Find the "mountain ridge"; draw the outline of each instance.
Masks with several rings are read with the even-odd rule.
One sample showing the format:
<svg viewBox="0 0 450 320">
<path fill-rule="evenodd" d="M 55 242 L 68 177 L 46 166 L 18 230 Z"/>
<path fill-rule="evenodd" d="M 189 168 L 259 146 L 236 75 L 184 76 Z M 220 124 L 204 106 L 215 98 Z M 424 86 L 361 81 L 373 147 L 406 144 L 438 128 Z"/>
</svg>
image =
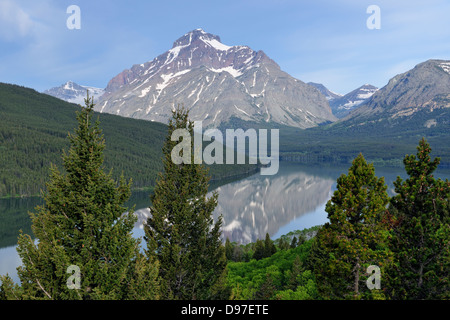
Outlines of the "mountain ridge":
<svg viewBox="0 0 450 320">
<path fill-rule="evenodd" d="M 412 116 L 420 110 L 431 111 L 450 107 L 449 103 L 437 103 L 439 100 L 446 101 L 445 96 L 450 94 L 450 60 L 430 59 L 418 64 L 413 68 L 390 79 L 388 83 L 376 92 L 357 109 L 353 111 L 346 117 L 342 120 L 349 120 L 362 122 L 368 119 L 382 118 L 389 119 L 397 119 Z M 434 101 L 434 108 L 423 108 L 432 106 Z"/>
</svg>

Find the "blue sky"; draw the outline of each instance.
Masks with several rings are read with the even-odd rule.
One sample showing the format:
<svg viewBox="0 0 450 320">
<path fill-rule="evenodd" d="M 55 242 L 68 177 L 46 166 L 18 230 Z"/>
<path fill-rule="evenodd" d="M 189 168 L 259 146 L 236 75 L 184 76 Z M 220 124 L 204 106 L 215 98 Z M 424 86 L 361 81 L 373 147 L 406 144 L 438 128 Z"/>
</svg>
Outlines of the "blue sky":
<svg viewBox="0 0 450 320">
<path fill-rule="evenodd" d="M 42 91 L 71 80 L 80 84 L 104 88 L 109 80 L 123 70 L 152 59 L 171 48 L 174 41 L 187 32 L 199 28 L 219 36 L 225 45 L 247 45 L 256 50 L 262 50 L 280 65 L 281 69 L 304 82 L 321 82 L 331 90 L 344 94 L 367 82 L 382 88 L 392 76 L 410 69 L 420 62 L 433 58 L 450 59 L 450 0 L 409 1 L 339 0 L 290 1 L 286 0 L 169 1 L 129 1 L 25 0 L 0 0 L 0 82 L 14 83 Z M 70 15 L 66 11 L 70 5 L 78 5 L 81 11 L 81 29 L 67 29 L 66 22 Z M 372 14 L 365 12 L 370 5 L 377 5 L 380 9 L 380 29 L 369 29 L 365 23 Z"/>
</svg>

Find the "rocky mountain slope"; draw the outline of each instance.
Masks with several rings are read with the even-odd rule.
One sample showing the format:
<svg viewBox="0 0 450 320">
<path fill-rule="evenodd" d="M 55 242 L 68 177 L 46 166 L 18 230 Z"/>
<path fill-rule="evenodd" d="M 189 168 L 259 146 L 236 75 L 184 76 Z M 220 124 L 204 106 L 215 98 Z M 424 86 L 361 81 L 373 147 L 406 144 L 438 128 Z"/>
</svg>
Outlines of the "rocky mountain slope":
<svg viewBox="0 0 450 320">
<path fill-rule="evenodd" d="M 370 119 L 374 121 L 379 121 L 383 119 L 389 119 L 399 121 L 408 117 L 414 116 L 420 112 L 423 116 L 423 112 L 427 113 L 431 116 L 439 114 L 438 110 L 446 112 L 450 106 L 449 96 L 450 94 L 450 61 L 432 59 L 419 64 L 412 69 L 396 76 L 391 79 L 388 84 L 376 92 L 357 109 L 350 113 L 345 119 L 360 122 Z M 423 118 L 426 121 L 431 120 Z"/>
<path fill-rule="evenodd" d="M 228 46 L 223 44 L 218 36 L 207 33 L 200 28 L 187 33 L 175 41 L 171 49 L 148 62 L 134 65 L 129 69 L 123 71 L 109 81 L 104 94 L 96 106 L 98 111 L 116 114 L 121 116 L 137 118 L 166 123 L 171 116 L 171 110 L 180 103 L 190 109 L 191 120 L 203 120 L 203 126 L 218 126 L 236 119 L 260 123 L 272 123 L 304 128 L 313 127 L 319 124 L 336 120 L 325 97 L 316 89 L 282 71 L 279 66 L 262 51 L 255 51 L 247 46 Z"/>
</svg>

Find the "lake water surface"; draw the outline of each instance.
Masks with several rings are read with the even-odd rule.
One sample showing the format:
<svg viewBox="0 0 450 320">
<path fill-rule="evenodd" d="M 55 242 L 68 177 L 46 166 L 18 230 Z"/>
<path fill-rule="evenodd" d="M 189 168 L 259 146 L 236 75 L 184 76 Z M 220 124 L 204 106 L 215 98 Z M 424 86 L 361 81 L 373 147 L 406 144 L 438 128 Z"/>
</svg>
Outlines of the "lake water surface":
<svg viewBox="0 0 450 320">
<path fill-rule="evenodd" d="M 291 231 L 298 230 L 324 224 L 328 220 L 325 205 L 336 188 L 336 179 L 343 173 L 347 173 L 349 166 L 317 165 L 304 165 L 292 163 L 281 162 L 279 172 L 272 176 L 264 176 L 257 173 L 237 181 L 231 182 L 216 188 L 219 194 L 218 205 L 214 213 L 215 218 L 222 214 L 223 220 L 223 238 L 243 244 L 265 238 L 267 232 L 273 240 Z M 34 211 L 35 206 L 43 203 L 40 198 L 29 198 L 27 199 L 0 199 L 0 275 L 8 274 L 17 282 L 16 269 L 21 263 L 16 251 L 17 236 L 20 230 L 31 235 L 31 224 L 27 211 Z M 136 237 L 142 237 L 144 233 L 142 224 L 149 215 L 149 194 L 145 192 L 135 192 L 130 200 L 130 206 L 136 203 L 135 212 L 139 218 L 132 233 Z M 407 178 L 403 168 L 376 168 L 376 176 L 385 178 L 390 195 L 394 194 L 393 182 L 398 175 Z M 440 171 L 434 176 L 450 180 L 450 173 L 446 171 Z"/>
</svg>

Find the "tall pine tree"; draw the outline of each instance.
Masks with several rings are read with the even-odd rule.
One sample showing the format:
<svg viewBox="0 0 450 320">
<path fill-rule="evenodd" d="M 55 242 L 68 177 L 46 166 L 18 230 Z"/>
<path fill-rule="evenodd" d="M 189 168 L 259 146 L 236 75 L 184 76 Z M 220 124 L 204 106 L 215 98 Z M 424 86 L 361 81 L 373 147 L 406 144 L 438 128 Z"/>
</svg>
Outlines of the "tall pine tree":
<svg viewBox="0 0 450 320">
<path fill-rule="evenodd" d="M 449 274 L 450 266 L 450 223 L 449 212 L 450 184 L 448 180 L 435 179 L 433 175 L 440 161 L 439 157 L 431 160 L 430 154 L 431 149 L 426 140 L 422 138 L 417 149 L 417 155 L 407 155 L 403 160 L 408 177 L 404 182 L 399 176 L 394 183 L 397 195 L 391 199 L 392 210 L 396 213 L 397 225 L 394 229 L 391 250 L 395 253 L 396 262 L 394 266 L 389 272 L 391 295 L 393 299 L 431 299 L 450 298 Z"/>
<path fill-rule="evenodd" d="M 353 161 L 347 175 L 343 174 L 337 179 L 337 189 L 326 205 L 329 221 L 318 231 L 313 244 L 310 262 L 310 267 L 314 270 L 319 291 L 324 298 L 333 299 L 373 298 L 379 295 L 379 291 L 370 292 L 363 281 L 366 277 L 366 270 L 369 265 L 377 265 L 384 271 L 384 266 L 389 260 L 390 255 L 386 248 L 387 233 L 382 222 L 382 217 L 388 203 L 387 187 L 384 182 L 384 178 L 376 178 L 372 163 L 368 165 L 361 153 Z"/>
<path fill-rule="evenodd" d="M 172 152 L 179 141 L 172 141 L 172 133 L 178 129 L 184 129 L 193 138 L 193 122 L 189 121 L 188 111 L 183 108 L 177 108 L 173 113 L 173 118 L 169 121 L 168 134 L 163 149 L 163 160 L 164 170 L 159 176 L 151 200 L 150 216 L 145 227 L 146 237 L 148 249 L 147 253 L 150 257 L 155 256 L 160 263 L 161 291 L 163 299 L 206 299 L 227 298 L 225 287 L 226 263 L 225 251 L 221 238 L 222 216 L 215 223 L 212 214 L 217 204 L 218 193 L 214 193 L 207 198 L 209 180 L 208 169 L 203 165 L 194 163 L 193 141 L 184 141 L 187 147 L 178 154 L 188 159 L 187 163 L 176 164 L 172 159 Z"/>
<path fill-rule="evenodd" d="M 36 242 L 28 235 L 22 233 L 19 237 L 17 250 L 23 263 L 18 269 L 21 286 L 13 286 L 9 280 L 4 278 L 3 297 L 17 299 L 153 299 L 158 297 L 157 264 L 152 261 L 148 262 L 144 254 L 140 252 L 140 240 L 132 238 L 132 231 L 136 218 L 123 204 L 129 199 L 131 181 L 126 183 L 123 177 L 117 182 L 111 178 L 111 173 L 105 173 L 103 166 L 103 153 L 105 145 L 98 121 L 92 122 L 94 102 L 87 95 L 86 106 L 77 114 L 78 126 L 74 135 L 69 133 L 70 147 L 68 153 L 63 153 L 64 173 L 60 173 L 56 167 L 51 167 L 51 177 L 44 195 L 45 204 L 36 208 L 37 212 L 31 214 L 33 232 L 36 237 Z"/>
</svg>

